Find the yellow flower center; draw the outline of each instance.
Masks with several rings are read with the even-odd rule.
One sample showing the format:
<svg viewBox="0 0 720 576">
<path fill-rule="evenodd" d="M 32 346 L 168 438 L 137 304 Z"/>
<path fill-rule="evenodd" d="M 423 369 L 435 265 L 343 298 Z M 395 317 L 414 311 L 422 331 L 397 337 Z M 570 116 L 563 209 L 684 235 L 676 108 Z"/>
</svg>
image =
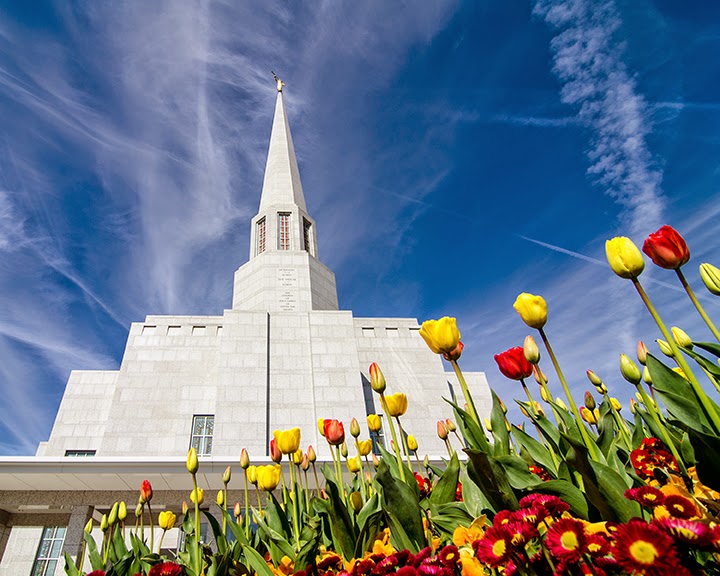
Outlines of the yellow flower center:
<svg viewBox="0 0 720 576">
<path fill-rule="evenodd" d="M 687 539 L 691 540 L 697 539 L 698 535 L 696 533 L 691 530 L 687 528 L 679 527 L 680 528 L 676 528 L 677 533 L 681 535 Z"/>
<path fill-rule="evenodd" d="M 657 495 L 652 493 L 647 493 L 649 494 L 645 494 L 644 498 L 645 500 L 654 501 L 657 499 Z"/>
<path fill-rule="evenodd" d="M 568 550 L 572 550 L 577 549 L 579 544 L 577 536 L 574 531 L 565 531 L 561 536 L 560 541 L 563 547 Z"/>
<path fill-rule="evenodd" d="M 651 565 L 653 564 L 655 560 L 660 554 L 657 548 L 652 543 L 645 541 L 639 540 L 630 545 L 629 550 L 633 558 L 638 562 L 642 564 Z"/>
<path fill-rule="evenodd" d="M 505 553 L 506 549 L 506 544 L 504 539 L 500 539 L 493 544 L 492 549 L 493 554 L 497 557 L 501 557 Z"/>
</svg>

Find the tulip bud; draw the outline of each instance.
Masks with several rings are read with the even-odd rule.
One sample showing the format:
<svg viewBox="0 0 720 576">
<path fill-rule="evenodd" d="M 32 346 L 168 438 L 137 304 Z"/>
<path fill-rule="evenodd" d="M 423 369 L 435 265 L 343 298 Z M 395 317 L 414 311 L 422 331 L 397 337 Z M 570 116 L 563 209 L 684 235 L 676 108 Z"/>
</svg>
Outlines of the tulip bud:
<svg viewBox="0 0 720 576">
<path fill-rule="evenodd" d="M 353 437 L 356 438 L 360 435 L 360 426 L 356 418 L 353 417 L 350 424 L 350 432 Z"/>
<path fill-rule="evenodd" d="M 656 341 L 659 346 L 660 349 L 663 354 L 669 357 L 674 357 L 674 354 L 671 347 L 670 346 L 666 341 L 661 339 L 657 339 Z"/>
<path fill-rule="evenodd" d="M 537 344 L 532 335 L 527 335 L 524 341 L 523 348 L 524 356 L 528 362 L 534 365 L 538 364 L 540 360 L 540 352 Z"/>
<path fill-rule="evenodd" d="M 84 532 L 88 534 L 89 534 L 92 532 L 93 524 L 93 520 L 91 517 L 86 524 L 84 528 Z"/>
<path fill-rule="evenodd" d="M 533 376 L 536 382 L 542 387 L 548 383 L 548 378 L 539 366 L 540 365 L 533 365 Z"/>
<path fill-rule="evenodd" d="M 317 456 L 311 444 L 308 448 L 307 455 L 309 463 L 313 463 L 317 460 Z"/>
<path fill-rule="evenodd" d="M 621 354 L 620 361 L 620 368 L 622 376 L 630 383 L 636 385 L 640 383 L 642 378 L 641 372 L 635 363 L 625 354 Z"/>
<path fill-rule="evenodd" d="M 117 522 L 118 517 L 118 513 L 119 503 L 115 502 L 111 508 L 110 512 L 108 516 L 108 523 L 111 527 L 112 526 Z"/>
<path fill-rule="evenodd" d="M 193 504 L 203 505 L 204 500 L 204 490 L 198 487 L 193 489 L 190 494 L 190 499 Z"/>
<path fill-rule="evenodd" d="M 199 468 L 198 458 L 196 449 L 193 447 L 189 450 L 187 458 L 186 465 L 188 472 L 192 474 L 196 474 Z"/>
<path fill-rule="evenodd" d="M 119 521 L 124 522 L 127 516 L 127 509 L 126 505 L 124 501 L 119 502 L 118 517 Z"/>
<path fill-rule="evenodd" d="M 586 373 L 589 380 L 595 387 L 597 387 L 603 384 L 602 380 L 595 372 L 591 370 L 587 370 Z"/>
<path fill-rule="evenodd" d="M 381 394 L 385 391 L 386 387 L 386 383 L 385 378 L 382 372 L 377 363 L 372 363 L 369 368 L 370 381 L 372 389 L 379 394 Z"/>
<path fill-rule="evenodd" d="M 143 503 L 150 502 L 152 498 L 153 494 L 152 486 L 148 480 L 143 480 L 141 484 L 140 492 L 140 496 L 139 500 Z"/>
<path fill-rule="evenodd" d="M 225 470 L 222 477 L 223 482 L 225 485 L 229 484 L 229 483 L 231 479 L 231 468 L 229 465 Z"/>
<path fill-rule="evenodd" d="M 224 507 L 225 500 L 224 495 L 224 491 L 220 489 L 217 493 L 216 500 L 217 505 L 221 507 L 221 508 Z"/>
<path fill-rule="evenodd" d="M 372 455 L 372 460 L 373 466 L 376 470 L 378 469 L 380 465 L 380 461 L 378 457 L 374 452 Z"/>
<path fill-rule="evenodd" d="M 348 454 L 348 450 L 347 446 L 345 442 L 343 442 L 340 448 L 343 458 L 347 458 Z"/>
<path fill-rule="evenodd" d="M 490 419 L 488 418 L 484 418 L 484 425 L 488 432 L 492 433 L 492 424 Z"/>
<path fill-rule="evenodd" d="M 453 421 L 449 418 L 448 417 L 445 421 L 446 426 L 449 432 L 455 432 L 457 429 L 457 427 Z"/>
<path fill-rule="evenodd" d="M 448 430 L 446 425 L 444 421 L 443 422 L 442 420 L 437 422 L 437 433 L 438 437 L 442 440 L 446 440 L 448 437 Z"/>
<path fill-rule="evenodd" d="M 269 451 L 272 462 L 279 463 L 282 461 L 282 453 L 278 447 L 275 439 L 271 439 L 269 446 Z"/>
<path fill-rule="evenodd" d="M 674 326 L 671 329 L 672 334 L 677 345 L 680 347 L 691 349 L 693 348 L 693 344 L 692 340 L 688 335 L 688 334 L 678 327 Z"/>
<path fill-rule="evenodd" d="M 519 407 L 521 412 L 523 416 L 528 417 L 529 417 L 529 414 L 527 410 L 523 404 L 519 404 Z"/>
<path fill-rule="evenodd" d="M 637 358 L 641 365 L 645 366 L 647 358 L 648 350 L 646 346 L 642 340 L 639 340 L 637 347 Z"/>
<path fill-rule="evenodd" d="M 325 424 L 324 426 L 325 419 L 323 418 L 319 418 L 318 421 L 318 429 L 320 433 L 320 435 L 324 437 L 325 435 Z"/>
<path fill-rule="evenodd" d="M 551 401 L 551 397 L 547 387 L 545 386 L 541 386 L 540 388 L 540 392 L 542 400 L 547 403 Z"/>
<path fill-rule="evenodd" d="M 109 527 L 109 523 L 107 514 L 103 514 L 101 520 L 100 525 L 101 531 L 105 532 L 108 528 Z"/>
<path fill-rule="evenodd" d="M 567 405 L 564 402 L 560 397 L 557 397 L 555 400 L 555 404 L 562 409 L 566 411 L 568 411 Z"/>
<path fill-rule="evenodd" d="M 643 272 L 645 264 L 642 254 L 635 244 L 628 237 L 617 237 L 606 241 L 606 254 L 609 265 L 615 274 L 622 278 L 629 279 L 636 279 Z"/>
<path fill-rule="evenodd" d="M 634 415 L 636 414 L 637 401 L 633 398 L 631 398 L 629 402 L 629 405 L 631 413 Z"/>
<path fill-rule="evenodd" d="M 135 515 L 138 519 L 141 515 L 142 516 L 144 504 L 140 502 L 139 502 L 136 507 L 135 511 Z"/>
<path fill-rule="evenodd" d="M 444 358 L 449 361 L 455 361 L 459 360 L 462 354 L 464 348 L 464 344 L 460 341 L 458 341 L 457 345 L 453 351 L 443 353 Z"/>
<path fill-rule="evenodd" d="M 307 454 L 304 454 L 300 465 L 303 471 L 307 471 L 310 467 L 310 463 Z"/>
<path fill-rule="evenodd" d="M 677 367 L 672 368 L 672 369 L 674 373 L 675 372 L 680 375 L 684 379 L 689 381 L 688 377 L 682 369 L 683 368 Z"/>
<path fill-rule="evenodd" d="M 498 397 L 499 404 L 501 409 L 503 413 L 504 414 L 506 415 L 508 410 L 507 409 L 507 408 L 503 401 L 499 398 Z"/>
<path fill-rule="evenodd" d="M 369 414 L 367 417 L 368 428 L 370 432 L 378 432 L 381 428 L 381 420 L 379 415 L 375 414 Z"/>
<path fill-rule="evenodd" d="M 363 501 L 362 496 L 359 491 L 355 491 L 350 494 L 350 503 L 352 508 L 356 513 L 361 511 L 363 505 Z"/>
<path fill-rule="evenodd" d="M 257 467 L 253 465 L 250 465 L 246 471 L 247 480 L 253 485 L 257 485 Z"/>
<path fill-rule="evenodd" d="M 188 511 L 189 511 L 189 507 L 186 501 L 183 501 L 182 503 L 181 510 L 183 515 L 187 515 Z"/>
<path fill-rule="evenodd" d="M 418 444 L 416 438 L 412 435 L 408 435 L 407 440 L 408 445 L 408 449 L 412 452 L 416 452 L 418 448 Z"/>
<path fill-rule="evenodd" d="M 240 461 L 240 465 L 243 470 L 246 470 L 250 464 L 249 454 L 248 453 L 245 447 L 241 450 Z"/>
<path fill-rule="evenodd" d="M 616 411 L 619 412 L 623 409 L 621 404 L 617 398 L 611 397 L 610 400 L 611 407 Z"/>
<path fill-rule="evenodd" d="M 233 509 L 233 514 L 235 518 L 240 518 L 242 514 L 242 510 L 241 506 L 239 502 L 236 502 L 236 503 Z"/>
<path fill-rule="evenodd" d="M 701 278 L 706 287 L 712 294 L 720 296 L 720 269 L 708 263 L 701 264 L 699 269 Z"/>
<path fill-rule="evenodd" d="M 642 378 L 645 383 L 649 385 L 652 385 L 652 379 L 648 368 L 646 365 L 643 369 L 643 373 Z"/>
<path fill-rule="evenodd" d="M 581 416 L 584 421 L 591 425 L 597 425 L 597 419 L 595 413 L 591 410 L 584 406 L 580 406 L 580 412 Z"/>
<path fill-rule="evenodd" d="M 585 405 L 588 409 L 592 411 L 596 408 L 596 403 L 594 398 L 590 392 L 586 390 L 584 397 L 584 401 Z"/>
<path fill-rule="evenodd" d="M 300 448 L 299 448 L 292 454 L 293 463 L 299 466 L 302 462 L 304 454 Z"/>
<path fill-rule="evenodd" d="M 429 467 L 429 457 L 430 456 L 426 455 L 423 460 L 423 467 L 426 469 L 430 468 Z"/>
</svg>

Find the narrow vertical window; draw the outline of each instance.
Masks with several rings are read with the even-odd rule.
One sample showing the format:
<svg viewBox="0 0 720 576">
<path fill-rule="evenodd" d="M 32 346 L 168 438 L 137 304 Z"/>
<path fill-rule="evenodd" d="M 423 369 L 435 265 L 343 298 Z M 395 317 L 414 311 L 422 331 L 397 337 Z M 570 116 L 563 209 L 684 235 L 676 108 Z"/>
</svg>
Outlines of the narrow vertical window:
<svg viewBox="0 0 720 576">
<path fill-rule="evenodd" d="M 278 213 L 278 250 L 290 250 L 290 213 Z"/>
<path fill-rule="evenodd" d="M 257 222 L 257 254 L 264 252 L 266 248 L 266 222 L 265 218 L 263 218 Z"/>
<path fill-rule="evenodd" d="M 304 249 L 311 254 L 313 253 L 311 245 L 312 238 L 311 231 L 311 223 L 307 220 L 303 218 L 303 243 Z"/>
<path fill-rule="evenodd" d="M 54 575 L 56 566 L 62 555 L 62 548 L 66 530 L 66 527 L 45 527 L 43 531 L 42 535 L 31 574 L 31 576 L 50 576 Z"/>
<path fill-rule="evenodd" d="M 214 415 L 194 415 L 193 420 L 191 443 L 190 445 L 196 449 L 198 456 L 207 456 L 212 454 L 212 446 L 214 426 Z"/>
</svg>

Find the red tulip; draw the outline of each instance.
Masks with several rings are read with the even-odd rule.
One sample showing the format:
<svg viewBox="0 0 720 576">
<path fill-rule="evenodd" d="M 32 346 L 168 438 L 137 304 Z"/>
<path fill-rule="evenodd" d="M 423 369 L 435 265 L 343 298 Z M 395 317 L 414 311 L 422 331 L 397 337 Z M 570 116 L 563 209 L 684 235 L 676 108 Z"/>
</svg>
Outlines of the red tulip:
<svg viewBox="0 0 720 576">
<path fill-rule="evenodd" d="M 270 442 L 269 446 L 270 456 L 273 462 L 278 463 L 282 462 L 282 454 L 278 447 L 277 448 L 276 440 L 273 438 Z"/>
<path fill-rule="evenodd" d="M 152 487 L 148 480 L 143 480 L 140 491 L 140 501 L 143 503 L 149 502 L 152 498 L 153 494 Z"/>
<path fill-rule="evenodd" d="M 324 419 L 324 434 L 326 439 L 330 445 L 341 445 L 345 440 L 344 426 L 339 420 L 331 419 Z"/>
<path fill-rule="evenodd" d="M 685 241 L 679 233 L 668 225 L 664 225 L 657 231 L 649 235 L 645 241 L 642 248 L 643 252 L 650 257 L 653 262 L 658 266 L 667 269 L 677 269 L 687 263 L 690 257 L 689 249 Z"/>
<path fill-rule="evenodd" d="M 526 360 L 523 347 L 517 346 L 494 356 L 500 370 L 503 375 L 512 380 L 520 380 L 529 377 L 533 372 L 533 366 Z"/>
</svg>

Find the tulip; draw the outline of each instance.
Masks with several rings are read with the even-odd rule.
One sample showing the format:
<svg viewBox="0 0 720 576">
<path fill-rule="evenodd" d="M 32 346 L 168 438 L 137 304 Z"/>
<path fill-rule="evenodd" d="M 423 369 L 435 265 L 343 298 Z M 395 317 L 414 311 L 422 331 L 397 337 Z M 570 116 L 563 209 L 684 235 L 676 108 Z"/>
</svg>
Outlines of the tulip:
<svg viewBox="0 0 720 576">
<path fill-rule="evenodd" d="M 158 524 L 160 528 L 166 531 L 171 530 L 175 526 L 176 520 L 176 515 L 171 511 L 167 510 L 160 513 L 158 517 Z"/>
<path fill-rule="evenodd" d="M 454 432 L 458 429 L 457 428 L 456 424 L 449 418 L 445 419 L 445 423 L 449 432 Z"/>
<path fill-rule="evenodd" d="M 190 494 L 190 500 L 193 504 L 197 504 L 199 506 L 203 504 L 204 500 L 204 490 L 198 487 L 193 489 Z"/>
<path fill-rule="evenodd" d="M 534 338 L 530 335 L 527 335 L 524 341 L 523 348 L 525 359 L 529 362 L 534 365 L 538 364 L 540 360 L 540 353 L 539 348 Z"/>
<path fill-rule="evenodd" d="M 536 382 L 542 387 L 548 383 L 548 378 L 539 366 L 540 365 L 533 365 L 533 376 Z"/>
<path fill-rule="evenodd" d="M 279 465 L 265 465 L 257 467 L 257 479 L 258 487 L 262 490 L 269 492 L 273 491 L 277 486 L 280 480 L 280 475 L 281 469 Z"/>
<path fill-rule="evenodd" d="M 449 361 L 458 361 L 461 356 L 464 348 L 464 344 L 459 340 L 456 348 L 452 352 L 446 353 L 442 353 L 444 358 Z"/>
<path fill-rule="evenodd" d="M 324 419 L 324 435 L 327 441 L 330 445 L 337 446 L 341 445 L 345 440 L 345 433 L 343 423 L 338 420 L 332 419 Z"/>
<path fill-rule="evenodd" d="M 585 405 L 588 409 L 592 411 L 596 408 L 596 403 L 594 398 L 590 392 L 586 390 L 584 397 L 584 401 Z"/>
<path fill-rule="evenodd" d="M 347 465 L 348 469 L 351 473 L 355 473 L 359 472 L 361 468 L 361 464 L 360 457 L 356 456 L 347 460 Z"/>
<path fill-rule="evenodd" d="M 353 417 L 351 421 L 350 428 L 350 432 L 353 437 L 356 438 L 360 435 L 360 427 L 358 422 L 356 418 Z"/>
<path fill-rule="evenodd" d="M 547 321 L 547 305 L 543 297 L 527 293 L 522 293 L 517 297 L 513 306 L 520 316 L 523 321 L 529 326 L 538 330 L 543 328 Z"/>
<path fill-rule="evenodd" d="M 402 393 L 397 393 L 395 394 L 384 397 L 389 415 L 392 417 L 399 417 L 405 414 L 408 405 L 407 396 Z"/>
<path fill-rule="evenodd" d="M 441 420 L 437 422 L 437 433 L 438 437 L 442 440 L 447 440 L 449 434 L 448 431 L 447 427 L 444 421 Z"/>
<path fill-rule="evenodd" d="M 300 428 L 296 427 L 288 430 L 276 430 L 273 432 L 277 447 L 282 454 L 292 454 L 299 448 L 301 432 L 300 434 Z"/>
<path fill-rule="evenodd" d="M 546 402 L 550 402 L 551 401 L 551 397 L 549 394 L 548 390 L 545 386 L 541 386 L 540 391 L 541 396 L 542 400 Z"/>
<path fill-rule="evenodd" d="M 225 470 L 222 477 L 223 483 L 226 485 L 230 482 L 231 478 L 231 468 L 229 465 Z"/>
<path fill-rule="evenodd" d="M 603 384 L 602 380 L 595 372 L 591 370 L 587 370 L 586 373 L 588 378 L 593 385 L 597 387 Z"/>
<path fill-rule="evenodd" d="M 142 516 L 144 504 L 140 502 L 136 505 L 135 514 L 136 518 L 140 518 Z"/>
<path fill-rule="evenodd" d="M 520 380 L 529 377 L 533 372 L 532 364 L 525 358 L 523 348 L 518 346 L 493 356 L 502 374 L 506 377 L 513 380 Z"/>
<path fill-rule="evenodd" d="M 566 411 L 568 411 L 567 405 L 564 402 L 560 397 L 556 397 L 555 402 L 557 406 Z"/>
<path fill-rule="evenodd" d="M 360 512 L 363 506 L 363 500 L 362 495 L 357 491 L 353 491 L 349 497 L 351 507 L 355 513 Z"/>
<path fill-rule="evenodd" d="M 485 419 L 484 417 L 484 425 L 488 432 L 492 433 L 493 429 L 492 424 L 490 419 L 486 417 Z"/>
<path fill-rule="evenodd" d="M 365 456 L 369 455 L 372 451 L 372 442 L 371 438 L 366 440 L 360 441 L 358 443 L 358 449 L 361 456 Z"/>
<path fill-rule="evenodd" d="M 667 356 L 672 358 L 674 355 L 672 349 L 666 340 L 658 339 L 656 341 L 662 353 Z"/>
<path fill-rule="evenodd" d="M 183 501 L 181 507 L 182 514 L 185 515 L 187 514 L 189 510 L 189 505 L 188 507 L 187 501 Z"/>
<path fill-rule="evenodd" d="M 380 461 L 378 457 L 374 452 L 372 455 L 372 460 L 373 466 L 376 470 L 378 469 L 380 465 Z"/>
<path fill-rule="evenodd" d="M 498 401 L 500 406 L 503 413 L 504 414 L 506 415 L 508 410 L 507 409 L 507 408 L 503 401 L 499 398 L 498 397 Z"/>
<path fill-rule="evenodd" d="M 674 326 L 670 329 L 676 344 L 680 347 L 691 349 L 693 348 L 693 344 L 692 340 L 688 335 L 688 334 L 678 327 Z"/>
<path fill-rule="evenodd" d="M 381 428 L 381 419 L 379 415 L 375 414 L 369 414 L 367 417 L 368 428 L 370 432 L 379 432 Z"/>
<path fill-rule="evenodd" d="M 319 418 L 318 421 L 318 429 L 320 434 L 324 437 L 324 420 L 323 418 Z"/>
<path fill-rule="evenodd" d="M 622 376 L 630 383 L 636 385 L 640 383 L 642 378 L 641 372 L 635 363 L 625 354 L 621 354 L 620 361 L 620 368 Z"/>
<path fill-rule="evenodd" d="M 652 385 L 652 378 L 649 370 L 646 365 L 643 369 L 642 378 L 645 383 L 649 385 Z"/>
<path fill-rule="evenodd" d="M 269 449 L 270 456 L 272 461 L 276 463 L 281 462 L 282 458 L 282 454 L 278 447 L 277 448 L 277 443 L 275 439 L 270 440 Z"/>
<path fill-rule="evenodd" d="M 317 456 L 311 444 L 308 448 L 307 452 L 307 456 L 310 463 L 314 463 L 317 459 Z"/>
<path fill-rule="evenodd" d="M 111 508 L 110 512 L 108 516 L 108 522 L 110 526 L 112 526 L 117 522 L 118 516 L 118 511 L 119 503 L 115 502 Z"/>
<path fill-rule="evenodd" d="M 250 483 L 254 485 L 257 485 L 257 466 L 253 465 L 251 465 L 247 468 L 246 472 L 247 478 Z"/>
<path fill-rule="evenodd" d="M 240 518 L 242 514 L 242 510 L 240 502 L 236 502 L 233 509 L 233 514 L 235 518 Z"/>
<path fill-rule="evenodd" d="M 582 417 L 584 421 L 591 425 L 596 425 L 597 423 L 598 414 L 584 406 L 580 406 L 580 412 Z"/>
<path fill-rule="evenodd" d="M 307 454 L 303 454 L 302 461 L 301 459 L 300 465 L 301 469 L 305 472 L 309 469 L 310 465 L 310 462 Z"/>
<path fill-rule="evenodd" d="M 118 520 L 122 522 L 124 522 L 127 516 L 127 509 L 126 505 L 124 501 L 119 502 L 118 516 Z"/>
<path fill-rule="evenodd" d="M 90 518 L 84 527 L 84 531 L 86 534 L 90 534 L 92 532 L 93 524 L 93 520 L 94 519 Z"/>
<path fill-rule="evenodd" d="M 634 415 L 636 414 L 637 404 L 638 404 L 635 398 L 631 398 L 629 402 L 629 405 L 631 413 Z"/>
<path fill-rule="evenodd" d="M 648 350 L 646 346 L 642 340 L 639 340 L 637 347 L 637 357 L 639 362 L 644 366 L 646 365 Z"/>
<path fill-rule="evenodd" d="M 109 525 L 108 517 L 107 514 L 103 514 L 101 518 L 100 527 L 103 532 L 104 532 L 108 529 Z"/>
<path fill-rule="evenodd" d="M 143 503 L 149 502 L 152 498 L 153 494 L 152 487 L 148 480 L 143 480 L 141 485 L 140 494 L 140 502 Z"/>
<path fill-rule="evenodd" d="M 190 474 L 196 474 L 199 468 L 198 458 L 196 449 L 193 446 L 189 451 L 187 456 L 186 465 L 187 469 Z"/>
<path fill-rule="evenodd" d="M 606 254 L 609 265 L 615 274 L 622 278 L 629 279 L 637 279 L 644 270 L 644 262 L 642 254 L 635 244 L 628 237 L 617 237 L 610 240 L 606 241 Z"/>
<path fill-rule="evenodd" d="M 217 505 L 223 508 L 225 502 L 224 493 L 221 489 L 217 492 L 216 501 Z"/>
<path fill-rule="evenodd" d="M 302 463 L 303 457 L 304 455 L 301 449 L 298 448 L 292 455 L 292 459 L 294 464 L 299 465 Z"/>
<path fill-rule="evenodd" d="M 408 449 L 413 452 L 417 451 L 418 447 L 418 444 L 416 438 L 412 435 L 408 435 L 407 438 Z"/>
<path fill-rule="evenodd" d="M 686 380 L 689 380 L 687 376 L 683 370 L 679 367 L 673 367 L 672 370 Z"/>
<path fill-rule="evenodd" d="M 610 399 L 610 403 L 612 407 L 616 412 L 620 412 L 622 408 L 621 404 L 617 398 L 611 397 Z"/>
<path fill-rule="evenodd" d="M 246 470 L 250 464 L 249 454 L 245 448 L 244 447 L 241 451 L 240 460 L 240 465 L 243 470 Z"/>
<path fill-rule="evenodd" d="M 455 318 L 448 317 L 444 317 L 439 320 L 428 320 L 422 323 L 420 334 L 430 349 L 437 354 L 451 354 L 455 352 L 461 337 Z"/>
<path fill-rule="evenodd" d="M 720 296 L 720 269 L 708 263 L 701 264 L 699 269 L 701 278 L 705 286 L 712 294 Z"/>
<path fill-rule="evenodd" d="M 380 368 L 377 364 L 373 362 L 369 368 L 370 381 L 372 389 L 379 394 L 381 394 L 385 391 L 386 387 L 386 383 L 385 378 Z"/>
<path fill-rule="evenodd" d="M 343 442 L 340 446 L 341 456 L 342 454 L 343 458 L 347 458 L 349 452 L 347 446 L 345 442 Z"/>
<path fill-rule="evenodd" d="M 642 250 L 657 266 L 667 269 L 677 269 L 687 263 L 690 257 L 689 249 L 685 241 L 679 233 L 668 225 L 665 225 L 655 232 L 650 234 L 643 244 Z"/>
</svg>

